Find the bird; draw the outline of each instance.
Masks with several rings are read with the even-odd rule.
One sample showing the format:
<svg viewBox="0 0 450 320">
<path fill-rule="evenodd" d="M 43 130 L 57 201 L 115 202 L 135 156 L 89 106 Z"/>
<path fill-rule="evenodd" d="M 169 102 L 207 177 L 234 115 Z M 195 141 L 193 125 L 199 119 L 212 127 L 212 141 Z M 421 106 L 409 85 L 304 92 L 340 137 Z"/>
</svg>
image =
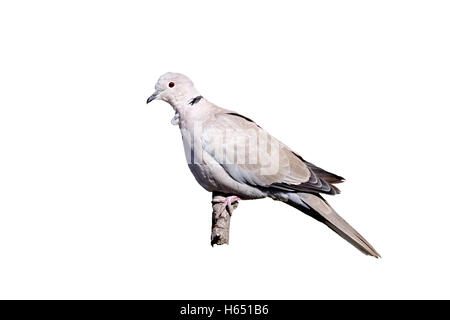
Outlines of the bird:
<svg viewBox="0 0 450 320">
<path fill-rule="evenodd" d="M 251 119 L 234 111 L 222 108 L 210 102 L 199 93 L 190 79 L 181 73 L 167 72 L 160 77 L 155 86 L 155 91 L 147 100 L 147 104 L 155 100 L 161 100 L 170 104 L 176 113 L 171 123 L 177 125 L 180 129 L 187 162 L 190 170 L 197 181 L 206 191 L 225 194 L 221 201 L 228 206 L 236 200 L 249 200 L 269 198 L 285 203 L 324 224 L 363 253 L 377 258 L 381 257 L 374 247 L 335 211 L 322 195 L 335 195 L 341 192 L 335 184 L 343 182 L 344 178 L 321 168 L 307 161 L 280 141 L 273 137 Z"/>
</svg>

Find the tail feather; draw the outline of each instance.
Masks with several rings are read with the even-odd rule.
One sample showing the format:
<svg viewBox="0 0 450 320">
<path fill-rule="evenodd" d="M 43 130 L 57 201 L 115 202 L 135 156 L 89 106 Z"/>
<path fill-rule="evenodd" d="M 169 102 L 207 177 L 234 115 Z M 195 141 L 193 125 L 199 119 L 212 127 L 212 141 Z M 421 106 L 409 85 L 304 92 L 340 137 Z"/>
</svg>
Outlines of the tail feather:
<svg viewBox="0 0 450 320">
<path fill-rule="evenodd" d="M 356 230 L 334 211 L 334 210 L 320 195 L 305 193 L 296 193 L 294 197 L 290 196 L 287 202 L 290 205 L 309 215 L 319 221 L 322 222 L 339 235 L 366 255 L 370 255 L 380 259 L 381 255 L 374 249 L 366 239 L 359 234 Z"/>
</svg>

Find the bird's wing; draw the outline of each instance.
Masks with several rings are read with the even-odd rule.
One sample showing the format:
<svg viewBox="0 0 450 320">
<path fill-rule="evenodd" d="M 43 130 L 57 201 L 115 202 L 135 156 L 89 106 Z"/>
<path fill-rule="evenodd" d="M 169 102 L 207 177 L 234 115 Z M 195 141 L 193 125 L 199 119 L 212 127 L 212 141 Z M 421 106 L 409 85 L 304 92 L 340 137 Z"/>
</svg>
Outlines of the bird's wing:
<svg viewBox="0 0 450 320">
<path fill-rule="evenodd" d="M 318 192 L 332 194 L 339 192 L 331 183 L 341 182 L 342 178 L 317 167 L 307 162 L 248 118 L 233 112 L 225 112 L 217 114 L 206 123 L 202 136 L 202 148 L 219 163 L 234 180 L 257 187 L 288 191 Z M 335 180 L 327 182 L 327 175 L 330 180 Z"/>
</svg>

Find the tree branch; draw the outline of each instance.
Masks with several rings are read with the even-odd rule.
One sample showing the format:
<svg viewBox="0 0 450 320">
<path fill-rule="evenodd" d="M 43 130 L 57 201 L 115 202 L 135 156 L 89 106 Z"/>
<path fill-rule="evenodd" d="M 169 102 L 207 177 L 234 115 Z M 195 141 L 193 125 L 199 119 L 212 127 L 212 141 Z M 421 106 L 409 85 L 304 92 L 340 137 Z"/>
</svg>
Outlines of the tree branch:
<svg viewBox="0 0 450 320">
<path fill-rule="evenodd" d="M 214 246 L 214 244 L 220 245 L 229 243 L 229 235 L 230 223 L 232 212 L 236 209 L 238 205 L 238 201 L 236 200 L 232 202 L 231 206 L 227 206 L 224 202 L 228 195 L 216 192 L 213 192 L 212 199 L 212 205 L 213 209 L 212 218 L 211 241 L 211 245 Z"/>
</svg>

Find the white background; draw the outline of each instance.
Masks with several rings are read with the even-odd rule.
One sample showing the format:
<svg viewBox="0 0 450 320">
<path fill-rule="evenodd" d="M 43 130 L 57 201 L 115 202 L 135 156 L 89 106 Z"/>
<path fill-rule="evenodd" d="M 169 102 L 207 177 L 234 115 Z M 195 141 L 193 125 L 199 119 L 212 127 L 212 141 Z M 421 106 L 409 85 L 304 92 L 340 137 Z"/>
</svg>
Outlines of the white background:
<svg viewBox="0 0 450 320">
<path fill-rule="evenodd" d="M 449 175 L 448 128 L 450 100 L 450 7 L 447 1 L 276 1 L 168 1 L 3 1 L 0 6 L 0 298 L 204 298 L 274 298 L 450 298 L 449 213 L 448 204 Z M 159 76 L 167 71 L 180 72 L 190 76 L 203 96 L 218 105 L 247 115 L 306 159 L 347 179 L 339 196 L 327 197 L 337 211 L 365 236 L 384 257 L 378 260 L 365 256 L 320 223 L 283 204 L 268 199 L 242 202 L 232 218 L 231 245 L 212 248 L 209 243 L 211 218 L 210 195 L 198 185 L 187 168 L 178 128 L 170 125 L 173 109 L 162 101 L 145 104 Z"/>
</svg>

